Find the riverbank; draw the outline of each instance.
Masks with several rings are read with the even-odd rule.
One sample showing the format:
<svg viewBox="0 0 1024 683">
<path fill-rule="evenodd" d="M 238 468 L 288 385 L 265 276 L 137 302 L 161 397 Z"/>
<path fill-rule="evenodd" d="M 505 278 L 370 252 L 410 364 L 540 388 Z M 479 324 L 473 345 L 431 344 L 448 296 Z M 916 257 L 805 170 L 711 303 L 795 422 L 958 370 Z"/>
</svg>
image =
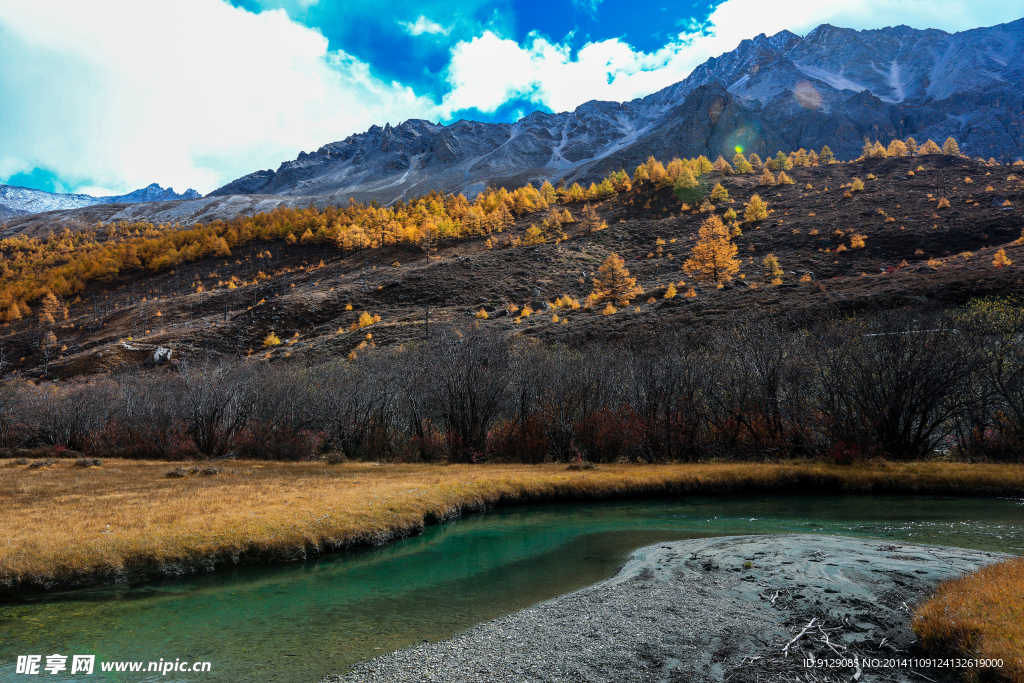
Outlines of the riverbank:
<svg viewBox="0 0 1024 683">
<path fill-rule="evenodd" d="M 870 660 L 860 665 L 859 680 L 880 682 L 918 680 L 957 681 L 952 669 L 891 665 L 893 659 L 920 656 L 911 627 L 911 612 L 939 583 L 1007 557 L 998 553 L 817 535 L 786 535 L 707 538 L 656 544 L 638 550 L 612 579 L 479 626 L 457 637 L 392 653 L 356 666 L 348 675 L 328 677 L 324 683 L 427 681 L 491 682 L 496 681 L 588 681 L 594 683 L 666 681 L 849 681 L 859 672 L 856 666 L 808 669 L 804 659 Z"/>
<path fill-rule="evenodd" d="M 36 468 L 7 460 L 0 462 L 0 592 L 9 598 L 36 591 L 175 576 L 245 563 L 299 561 L 333 549 L 382 543 L 420 532 L 426 524 L 495 505 L 558 500 L 596 500 L 633 497 L 755 493 L 840 492 L 886 494 L 908 493 L 993 496 L 1024 496 L 1024 467 L 1017 465 L 973 465 L 949 463 L 890 463 L 849 467 L 809 463 L 768 464 L 746 463 L 646 465 L 605 465 L 589 470 L 572 470 L 563 465 L 406 465 L 298 463 L 242 461 L 221 463 L 206 474 L 187 465 L 174 475 L 179 463 L 109 460 L 98 467 L 79 467 L 67 460 Z"/>
</svg>

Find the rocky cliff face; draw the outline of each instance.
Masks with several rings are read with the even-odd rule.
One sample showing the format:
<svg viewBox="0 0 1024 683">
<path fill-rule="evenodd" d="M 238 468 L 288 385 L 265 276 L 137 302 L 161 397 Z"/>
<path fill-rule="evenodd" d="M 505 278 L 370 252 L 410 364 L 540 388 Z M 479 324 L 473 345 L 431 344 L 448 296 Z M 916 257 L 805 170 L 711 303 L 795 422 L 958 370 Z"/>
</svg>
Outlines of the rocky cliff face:
<svg viewBox="0 0 1024 683">
<path fill-rule="evenodd" d="M 965 154 L 1008 161 L 1024 156 L 1024 62 L 1018 58 L 1024 47 L 1024 19 L 1012 23 L 953 34 L 903 26 L 861 32 L 823 24 L 802 38 L 787 31 L 743 41 L 735 50 L 701 64 L 688 78 L 646 98 L 622 103 L 592 101 L 560 114 L 535 112 L 512 124 L 490 124 L 462 120 L 447 126 L 419 120 L 373 128 L 282 164 L 278 170 L 259 171 L 225 185 L 211 195 L 262 194 L 293 196 L 336 195 L 387 202 L 432 191 L 475 193 L 489 184 L 519 185 L 544 179 L 589 182 L 619 168 L 631 169 L 647 156 L 733 156 L 737 147 L 764 157 L 781 150 L 830 146 L 840 158 L 856 157 L 865 137 L 887 139 L 912 135 L 921 140 L 956 136 Z"/>
</svg>

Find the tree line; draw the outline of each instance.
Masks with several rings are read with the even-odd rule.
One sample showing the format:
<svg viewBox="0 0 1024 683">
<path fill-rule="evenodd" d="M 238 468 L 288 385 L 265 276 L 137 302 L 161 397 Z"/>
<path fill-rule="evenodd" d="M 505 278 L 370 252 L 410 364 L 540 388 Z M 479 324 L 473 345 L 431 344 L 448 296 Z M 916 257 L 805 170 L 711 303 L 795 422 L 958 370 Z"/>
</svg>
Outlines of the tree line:
<svg viewBox="0 0 1024 683">
<path fill-rule="evenodd" d="M 768 320 L 748 320 L 717 330 L 670 329 L 631 334 L 625 341 L 557 347 L 472 327 L 437 330 L 430 339 L 407 347 L 371 350 L 357 358 L 308 367 L 199 358 L 186 360 L 169 370 L 126 372 L 105 377 L 36 384 L 11 380 L 0 386 L 0 447 L 11 449 L 38 447 L 109 456 L 155 459 L 238 457 L 297 460 L 314 458 L 438 462 L 644 462 L 807 458 L 849 463 L 866 458 L 913 459 L 939 456 L 1021 462 L 1024 448 L 1024 305 L 1007 299 L 985 299 L 953 312 L 929 315 L 894 310 L 863 318 L 828 320 L 801 330 Z"/>
</svg>

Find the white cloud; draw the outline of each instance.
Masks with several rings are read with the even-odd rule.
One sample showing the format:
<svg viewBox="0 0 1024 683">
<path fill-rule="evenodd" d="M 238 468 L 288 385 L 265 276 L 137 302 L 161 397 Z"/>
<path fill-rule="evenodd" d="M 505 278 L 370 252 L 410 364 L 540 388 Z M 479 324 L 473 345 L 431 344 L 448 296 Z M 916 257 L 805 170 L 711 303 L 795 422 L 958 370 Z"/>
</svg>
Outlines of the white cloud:
<svg viewBox="0 0 1024 683">
<path fill-rule="evenodd" d="M 0 179 L 36 167 L 54 170 L 75 189 L 89 184 L 126 192 L 156 181 L 182 191 L 190 186 L 205 192 L 248 172 L 279 165 L 280 161 L 376 124 L 432 114 L 434 103 L 405 86 L 376 79 L 365 64 L 340 51 L 329 51 L 325 36 L 290 20 L 282 9 L 254 14 L 217 0 L 106 0 L 86 3 L 75 0 L 38 0 L 28 3 L 0 0 L 0 102 Z"/>
<path fill-rule="evenodd" d="M 500 37 L 493 29 L 453 47 L 446 77 L 450 89 L 439 105 L 400 83 L 381 81 L 364 63 L 343 52 L 329 50 L 325 36 L 294 21 L 280 8 L 251 13 L 220 0 L 96 0 L 87 3 L 76 0 L 0 1 L 0 179 L 38 167 L 55 171 L 72 191 L 89 186 L 116 194 L 155 182 L 205 192 L 256 169 L 276 167 L 283 160 L 375 125 L 418 117 L 436 120 L 466 108 L 492 112 L 517 97 L 561 112 L 591 99 L 626 100 L 651 93 L 684 78 L 698 64 L 735 47 L 743 39 L 787 29 L 802 35 L 822 22 L 855 28 L 874 28 L 903 23 L 918 28 L 934 27 L 952 31 L 1000 23 L 1024 16 L 1024 0 L 985 3 L 962 0 L 858 0 L 839 4 L 829 0 L 724 0 L 704 27 L 691 28 L 657 51 L 645 53 L 616 38 L 589 44 L 574 53 L 568 46 L 533 34 L 522 44 Z M 448 29 L 423 16 L 405 27 L 414 35 L 445 33 Z M 264 0 L 291 9 L 314 4 L 317 0 Z"/>
<path fill-rule="evenodd" d="M 524 46 L 488 32 L 470 41 L 463 41 L 454 46 L 447 77 L 452 90 L 445 96 L 442 109 L 446 113 L 472 107 L 491 113 L 511 98 L 524 98 L 557 111 L 568 110 L 590 100 L 627 100 L 653 93 L 686 77 L 696 65 L 735 48 L 741 40 L 763 33 L 770 35 L 786 29 L 802 35 L 823 23 L 858 29 L 879 28 L 898 24 L 955 31 L 1012 21 L 1024 16 L 1024 0 L 1004 0 L 998 3 L 979 3 L 966 0 L 865 0 L 837 3 L 832 0 L 794 0 L 771 2 L 760 0 L 726 0 L 713 11 L 706 25 L 680 34 L 675 41 L 652 53 L 638 51 L 617 38 L 588 44 L 573 55 L 569 47 L 532 34 Z"/>
<path fill-rule="evenodd" d="M 450 32 L 450 27 L 445 27 L 429 19 L 423 15 L 420 15 L 415 22 L 408 22 L 400 21 L 396 23 L 403 26 L 410 35 L 417 36 L 424 34 L 435 34 L 446 35 Z"/>
</svg>

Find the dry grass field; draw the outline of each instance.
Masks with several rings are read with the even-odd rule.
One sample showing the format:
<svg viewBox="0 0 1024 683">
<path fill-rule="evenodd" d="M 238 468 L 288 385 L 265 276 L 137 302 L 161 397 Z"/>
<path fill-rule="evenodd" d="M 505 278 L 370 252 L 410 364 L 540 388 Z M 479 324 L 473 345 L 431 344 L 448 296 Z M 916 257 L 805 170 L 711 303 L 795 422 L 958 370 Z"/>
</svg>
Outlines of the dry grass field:
<svg viewBox="0 0 1024 683">
<path fill-rule="evenodd" d="M 915 616 L 915 631 L 929 649 L 947 655 L 951 652 L 961 653 L 966 657 L 1004 660 L 1001 676 L 1015 683 L 1024 682 L 1024 557 L 989 566 L 962 578 L 942 584 L 932 598 L 918 609 Z M 985 680 L 978 670 L 967 670 L 969 680 Z"/>
<path fill-rule="evenodd" d="M 101 467 L 80 468 L 66 459 L 44 468 L 33 468 L 0 460 L 0 591 L 10 594 L 32 590 L 141 579 L 240 563 L 297 560 L 330 549 L 385 541 L 414 533 L 431 520 L 500 503 L 566 499 L 596 499 L 630 496 L 786 491 L 888 493 L 948 493 L 1002 495 L 1024 493 L 1024 467 L 1017 465 L 976 465 L 941 463 L 884 464 L 849 467 L 809 463 L 779 464 L 726 463 L 720 464 L 607 465 L 588 470 L 572 470 L 563 465 L 381 465 L 370 463 L 340 464 L 231 461 L 215 476 L 197 472 L 177 478 L 167 476 L 177 465 L 161 462 L 106 460 Z"/>
</svg>

